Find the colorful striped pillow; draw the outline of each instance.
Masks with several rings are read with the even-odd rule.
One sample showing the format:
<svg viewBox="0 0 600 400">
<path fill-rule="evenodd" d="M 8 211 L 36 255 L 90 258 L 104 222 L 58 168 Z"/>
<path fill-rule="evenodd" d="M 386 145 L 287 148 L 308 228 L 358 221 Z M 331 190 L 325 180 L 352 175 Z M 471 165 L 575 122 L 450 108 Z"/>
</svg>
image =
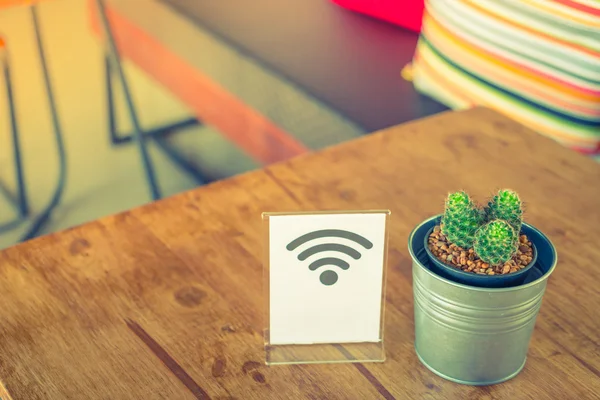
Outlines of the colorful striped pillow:
<svg viewBox="0 0 600 400">
<path fill-rule="evenodd" d="M 482 104 L 497 110 L 570 148 L 596 157 L 600 155 L 600 0 L 426 0 L 423 26 L 412 64 L 412 79 L 417 90 L 445 104 L 452 109 L 462 109 Z"/>
</svg>

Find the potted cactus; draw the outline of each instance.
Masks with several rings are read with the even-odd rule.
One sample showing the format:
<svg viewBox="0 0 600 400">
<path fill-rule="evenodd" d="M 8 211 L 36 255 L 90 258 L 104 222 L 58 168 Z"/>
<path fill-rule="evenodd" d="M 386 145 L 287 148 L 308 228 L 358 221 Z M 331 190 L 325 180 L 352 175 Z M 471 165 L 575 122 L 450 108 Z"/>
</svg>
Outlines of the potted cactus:
<svg viewBox="0 0 600 400">
<path fill-rule="evenodd" d="M 487 385 L 505 381 L 517 375 L 524 367 L 529 345 L 548 279 L 557 264 L 556 250 L 548 238 L 537 229 L 523 220 L 522 201 L 514 190 L 502 189 L 481 208 L 463 191 L 451 193 L 447 196 L 443 213 L 429 218 L 414 228 L 409 237 L 409 250 L 413 260 L 413 281 L 415 332 L 415 349 L 418 357 L 425 366 L 438 375 L 455 382 L 473 385 Z"/>
<path fill-rule="evenodd" d="M 534 246 L 521 231 L 523 213 L 521 200 L 515 191 L 508 189 L 502 189 L 489 201 L 486 207 L 481 207 L 475 204 L 465 191 L 450 193 L 446 199 L 444 213 L 441 217 L 439 225 L 434 226 L 426 237 L 427 243 L 425 248 L 432 261 L 441 271 L 443 275 L 450 276 L 462 283 L 488 287 L 509 286 L 522 279 L 535 263 L 537 254 Z"/>
</svg>

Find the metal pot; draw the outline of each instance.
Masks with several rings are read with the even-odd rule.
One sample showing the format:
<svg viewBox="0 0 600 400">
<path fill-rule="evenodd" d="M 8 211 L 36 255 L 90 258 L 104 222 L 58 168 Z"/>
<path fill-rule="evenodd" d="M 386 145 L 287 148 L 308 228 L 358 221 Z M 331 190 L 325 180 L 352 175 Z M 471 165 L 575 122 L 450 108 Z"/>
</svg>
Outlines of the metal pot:
<svg viewBox="0 0 600 400">
<path fill-rule="evenodd" d="M 517 375 L 525 365 L 530 340 L 541 305 L 548 278 L 555 268 L 557 260 L 556 250 L 548 238 L 535 228 L 524 224 L 523 231 L 537 248 L 537 262 L 529 271 L 520 285 L 501 288 L 485 288 L 462 284 L 437 274 L 425 250 L 424 237 L 439 219 L 439 215 L 430 218 L 419 225 L 411 232 L 408 245 L 413 261 L 413 284 L 415 327 L 415 350 L 422 363 L 439 376 L 458 383 L 473 385 L 488 385 L 503 382 Z"/>
</svg>

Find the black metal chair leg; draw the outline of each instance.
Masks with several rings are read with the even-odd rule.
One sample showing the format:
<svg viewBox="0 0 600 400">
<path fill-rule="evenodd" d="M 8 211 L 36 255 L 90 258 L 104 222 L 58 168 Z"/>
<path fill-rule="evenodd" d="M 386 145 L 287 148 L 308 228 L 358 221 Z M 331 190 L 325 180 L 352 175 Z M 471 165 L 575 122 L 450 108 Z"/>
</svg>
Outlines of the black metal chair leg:
<svg viewBox="0 0 600 400">
<path fill-rule="evenodd" d="M 66 154 L 61 127 L 59 122 L 58 113 L 48 70 L 44 47 L 42 42 L 37 13 L 37 7 L 34 3 L 30 8 L 35 34 L 37 49 L 42 69 L 47 98 L 51 113 L 52 124 L 59 157 L 59 176 L 57 186 L 49 203 L 46 207 L 33 222 L 33 223 L 20 240 L 25 241 L 31 239 L 37 236 L 41 230 L 49 220 L 53 212 L 59 203 L 65 188 L 67 169 Z"/>
<path fill-rule="evenodd" d="M 15 165 L 17 186 L 18 209 L 20 217 L 26 217 L 29 212 L 29 207 L 24 178 L 24 172 L 21 154 L 21 148 L 15 110 L 10 71 L 7 60 L 5 59 L 3 65 L 4 74 L 6 85 L 10 116 L 12 136 L 14 160 Z"/>
<path fill-rule="evenodd" d="M 104 59 L 105 61 L 105 75 L 107 102 L 108 121 L 110 138 L 112 144 L 118 143 L 119 139 L 117 136 L 116 120 L 114 103 L 113 80 L 112 76 L 113 74 L 113 70 L 109 56 L 105 55 Z M 130 140 L 134 137 L 129 134 L 129 138 Z"/>
<path fill-rule="evenodd" d="M 153 201 L 161 197 L 153 165 L 150 159 L 144 138 L 142 129 L 137 114 L 126 77 L 122 67 L 119 54 L 106 13 L 103 0 L 96 0 L 97 7 L 105 37 L 107 43 L 109 48 L 109 53 L 112 59 L 112 65 L 115 69 L 119 78 L 127 105 L 128 112 L 133 126 L 133 136 L 140 152 L 144 169 Z"/>
<path fill-rule="evenodd" d="M 21 146 L 12 87 L 12 81 L 8 56 L 5 46 L 4 40 L 0 37 L 0 61 L 5 85 L 8 108 L 12 142 L 16 184 L 16 194 L 12 193 L 4 184 L 0 182 L 0 191 L 15 207 L 17 215 L 15 219 L 0 225 L 0 234 L 11 230 L 17 227 L 23 223 L 29 215 L 30 210 L 29 205 L 23 167 Z"/>
<path fill-rule="evenodd" d="M 176 131 L 201 124 L 199 120 L 193 117 L 170 123 L 146 130 L 141 128 L 136 110 L 131 99 L 131 95 L 128 89 L 124 89 L 124 94 L 128 102 L 128 107 L 130 115 L 134 124 L 134 134 L 120 134 L 117 127 L 114 97 L 115 90 L 114 85 L 114 77 L 115 71 L 121 77 L 121 81 L 123 88 L 127 87 L 127 79 L 124 73 L 122 73 L 122 65 L 119 57 L 113 57 L 115 61 L 113 64 L 109 56 L 105 56 L 105 72 L 107 103 L 108 122 L 110 139 L 113 145 L 121 145 L 138 140 L 137 132 L 139 131 L 141 140 L 149 139 L 153 139 L 159 149 L 163 151 L 172 161 L 186 172 L 191 175 L 198 184 L 204 184 L 208 182 L 200 170 L 192 163 L 185 158 L 177 149 L 170 145 L 165 138 Z M 107 23 L 108 34 L 112 36 L 112 31 Z"/>
<path fill-rule="evenodd" d="M 197 184 L 201 185 L 209 183 L 209 181 L 199 169 L 192 163 L 179 153 L 179 151 L 168 142 L 165 136 L 161 135 L 153 136 L 153 139 L 162 151 L 176 164 L 187 173 L 194 178 Z"/>
<path fill-rule="evenodd" d="M 207 180 L 199 169 L 192 163 L 187 160 L 172 146 L 171 146 L 165 138 L 181 129 L 199 125 L 200 121 L 195 118 L 189 118 L 152 128 L 141 132 L 144 140 L 149 139 L 153 139 L 159 148 L 176 164 L 186 172 L 191 175 L 198 184 L 206 184 Z M 112 76 L 114 72 L 109 58 L 105 56 L 105 72 L 106 84 L 107 106 L 109 133 L 111 143 L 116 146 L 122 145 L 130 143 L 136 139 L 133 134 L 120 134 L 117 127 L 116 118 L 116 112 L 114 104 L 114 81 Z"/>
<path fill-rule="evenodd" d="M 113 145 L 118 145 L 130 143 L 135 139 L 133 134 L 122 134 L 118 132 L 116 120 L 116 113 L 114 103 L 114 69 L 108 56 L 105 56 L 105 77 L 107 100 L 108 120 L 110 140 Z M 171 134 L 178 130 L 202 124 L 199 120 L 193 117 L 189 117 L 181 120 L 166 124 L 142 131 L 144 138 Z"/>
</svg>

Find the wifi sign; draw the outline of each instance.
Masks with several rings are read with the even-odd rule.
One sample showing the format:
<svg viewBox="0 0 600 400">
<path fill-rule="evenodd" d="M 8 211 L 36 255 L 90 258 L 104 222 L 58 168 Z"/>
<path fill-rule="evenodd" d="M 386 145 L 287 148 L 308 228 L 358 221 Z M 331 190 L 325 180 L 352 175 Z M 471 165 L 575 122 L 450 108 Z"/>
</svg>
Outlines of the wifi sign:
<svg viewBox="0 0 600 400">
<path fill-rule="evenodd" d="M 302 245 L 316 239 L 328 237 L 335 237 L 349 240 L 354 247 L 337 243 L 324 243 L 315 245 L 300 252 L 297 257 L 299 261 L 304 261 L 311 257 L 320 253 L 333 251 L 345 254 L 356 260 L 361 259 L 361 252 L 355 248 L 357 244 L 368 250 L 373 247 L 373 243 L 364 237 L 355 233 L 349 231 L 336 229 L 325 229 L 311 232 L 303 235 L 290 242 L 285 248 L 289 251 L 293 251 Z M 351 267 L 348 262 L 340 258 L 334 257 L 322 257 L 314 260 L 308 265 L 309 270 L 314 271 L 325 266 L 336 266 L 343 270 L 347 270 Z M 334 270 L 328 269 L 320 273 L 320 280 L 323 285 L 330 286 L 335 284 L 338 280 L 338 274 Z"/>
</svg>

